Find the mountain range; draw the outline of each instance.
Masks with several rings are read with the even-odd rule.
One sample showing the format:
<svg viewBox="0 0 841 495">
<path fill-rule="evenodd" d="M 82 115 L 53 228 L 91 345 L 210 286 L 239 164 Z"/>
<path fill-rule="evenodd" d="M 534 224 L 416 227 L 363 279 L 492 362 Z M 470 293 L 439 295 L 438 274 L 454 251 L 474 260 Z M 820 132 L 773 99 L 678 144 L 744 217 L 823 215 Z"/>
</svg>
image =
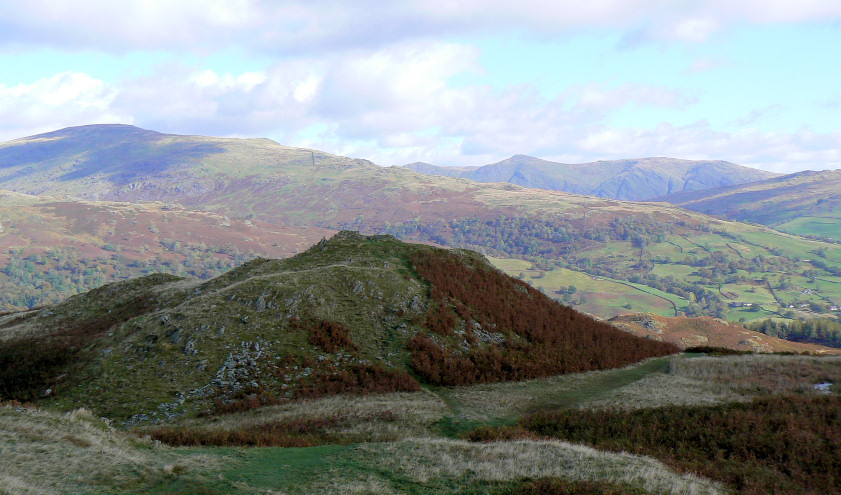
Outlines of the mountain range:
<svg viewBox="0 0 841 495">
<path fill-rule="evenodd" d="M 289 254 L 339 229 L 392 234 L 398 238 L 472 249 L 491 256 L 495 263 L 559 299 L 607 318 L 630 311 L 649 311 L 666 316 L 707 314 L 735 321 L 796 314 L 803 309 L 830 311 L 841 302 L 835 282 L 841 261 L 832 245 L 751 225 L 715 218 L 665 203 L 632 202 L 498 183 L 482 183 L 462 178 L 425 175 L 403 167 L 380 167 L 370 162 L 307 149 L 287 147 L 266 139 L 240 139 L 171 135 L 120 125 L 94 125 L 66 129 L 0 144 L 0 186 L 17 192 L 16 200 L 0 208 L 0 245 L 8 244 L 10 264 L 5 271 L 7 285 L 16 287 L 13 300 L 3 302 L 5 309 L 31 308 L 105 282 L 156 271 L 207 278 L 253 257 Z M 94 234 L 77 238 L 58 253 L 43 237 L 68 238 L 65 223 L 90 208 L 101 213 L 72 221 L 69 231 Z M 245 230 L 225 236 L 227 248 L 207 239 L 211 226 L 227 223 Z M 42 212 L 24 217 L 16 204 L 48 197 L 51 205 L 28 210 Z M 159 218 L 142 218 L 119 204 L 151 204 Z M 68 220 L 45 220 L 36 236 L 32 219 L 44 213 Z M 164 233 L 160 223 L 180 216 L 192 217 Z M 63 280 L 48 279 L 60 265 L 68 269 Z M 83 273 L 110 264 L 92 277 L 78 278 L 79 264 Z M 292 252 L 274 248 L 299 238 Z M 581 290 L 572 295 L 567 289 L 574 285 Z M 233 247 L 241 254 L 232 260 Z"/>
<path fill-rule="evenodd" d="M 71 128 L 0 144 L 0 353 L 0 493 L 623 493 L 832 492 L 840 475 L 835 456 L 841 444 L 838 356 L 761 355 L 754 352 L 837 354 L 839 325 L 835 317 L 841 304 L 841 250 L 830 236 L 806 236 L 730 219 L 765 195 L 777 195 L 760 207 L 792 210 L 779 227 L 793 231 L 800 207 L 823 219 L 835 197 L 816 180 L 774 178 L 741 186 L 702 191 L 713 216 L 661 201 L 638 202 L 456 177 L 430 175 L 264 140 L 180 136 L 115 125 Z M 656 164 L 652 161 L 606 171 L 596 186 L 615 195 L 714 186 L 714 180 L 692 178 L 687 163 Z M 725 191 L 761 186 L 741 197 L 744 208 L 719 213 L 709 205 L 728 202 Z"/>
<path fill-rule="evenodd" d="M 480 182 L 506 182 L 526 187 L 552 190 L 624 200 L 641 201 L 679 192 L 705 190 L 719 187 L 753 182 L 774 177 L 778 174 L 750 168 L 723 161 L 703 161 L 683 160 L 663 157 L 590 162 L 577 164 L 558 163 L 524 155 L 516 155 L 494 164 L 476 167 L 442 167 L 419 162 L 405 165 L 410 169 L 423 174 L 465 178 Z"/>
</svg>

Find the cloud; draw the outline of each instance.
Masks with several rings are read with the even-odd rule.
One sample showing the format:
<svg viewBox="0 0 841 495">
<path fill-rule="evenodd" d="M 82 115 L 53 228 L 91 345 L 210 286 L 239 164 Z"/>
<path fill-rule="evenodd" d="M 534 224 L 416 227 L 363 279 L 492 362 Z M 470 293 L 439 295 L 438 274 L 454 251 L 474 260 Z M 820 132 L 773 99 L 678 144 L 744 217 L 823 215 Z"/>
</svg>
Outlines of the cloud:
<svg viewBox="0 0 841 495">
<path fill-rule="evenodd" d="M 653 156 L 667 156 L 691 159 L 720 159 L 767 170 L 787 173 L 805 169 L 830 169 L 841 168 L 841 131 L 818 133 L 805 129 L 793 133 L 765 132 L 749 129 L 731 133 L 714 130 L 705 120 L 686 126 L 676 126 L 662 124 L 653 129 L 634 128 L 630 129 L 618 129 L 601 126 L 591 129 L 583 139 L 576 144 L 578 148 L 599 155 L 603 158 L 619 158 Z"/>
<path fill-rule="evenodd" d="M 445 4 L 416 0 L 389 2 L 378 0 L 360 0 L 353 2 L 336 2 L 328 0 L 292 1 L 249 0 L 126 0 L 119 2 L 104 2 L 93 0 L 33 0 L 26 2 L 0 0 L 4 14 L 0 20 L 0 47 L 51 46 L 60 49 L 90 49 L 116 53 L 134 50 L 177 49 L 204 53 L 235 45 L 250 51 L 278 55 L 319 51 L 341 51 L 361 48 L 372 49 L 392 43 L 421 40 L 433 37 L 508 33 L 550 38 L 590 29 L 614 29 L 626 32 L 626 44 L 650 41 L 704 42 L 720 30 L 737 23 L 838 22 L 841 18 L 841 4 L 835 0 L 712 0 L 692 2 L 672 2 L 660 0 L 602 0 L 593 2 L 526 0 L 515 2 L 504 0 L 464 0 Z"/>
<path fill-rule="evenodd" d="M 47 131 L 80 123 L 133 123 L 133 118 L 130 112 L 121 112 L 114 109 L 112 105 L 118 90 L 84 73 L 72 72 L 63 72 L 31 83 L 12 86 L 0 85 L 0 139 L 6 140 Z"/>
<path fill-rule="evenodd" d="M 113 106 L 123 112 L 131 112 L 138 124 L 163 132 L 250 136 L 272 134 L 280 137 L 313 123 L 309 108 L 313 105 L 321 80 L 319 63 L 314 61 L 298 60 L 276 64 L 265 71 L 236 74 L 192 69 L 177 65 L 162 67 L 152 76 L 121 81 L 119 94 L 113 99 Z"/>
<path fill-rule="evenodd" d="M 650 156 L 721 159 L 777 170 L 840 167 L 841 133 L 816 133 L 805 129 L 794 133 L 773 133 L 748 130 L 734 133 L 716 130 L 703 120 L 687 126 L 615 127 L 609 122 L 616 112 L 629 107 L 642 111 L 651 107 L 682 109 L 696 104 L 695 96 L 667 86 L 639 84 L 584 84 L 571 87 L 550 98 L 528 83 L 498 88 L 482 84 L 464 85 L 452 83 L 455 77 L 482 71 L 477 50 L 467 45 L 418 40 L 373 51 L 356 50 L 329 56 L 282 60 L 259 72 L 224 73 L 175 65 L 160 66 L 155 74 L 107 84 L 84 73 L 63 73 L 19 86 L 0 86 L 0 131 L 5 139 L 51 130 L 61 126 L 100 122 L 130 123 L 163 132 L 273 138 L 284 144 L 310 147 L 371 160 L 386 165 L 423 161 L 448 165 L 482 165 L 519 153 L 566 161 L 581 161 Z M 778 109 L 772 106 L 743 117 L 745 126 Z"/>
<path fill-rule="evenodd" d="M 835 97 L 831 97 L 822 101 L 819 101 L 817 104 L 819 108 L 834 110 L 834 109 L 841 108 L 841 95 Z"/>
<path fill-rule="evenodd" d="M 735 125 L 739 127 L 745 127 L 750 126 L 768 117 L 768 116 L 779 115 L 784 109 L 783 105 L 774 104 L 760 109 L 753 110 L 746 116 L 736 119 Z"/>
<path fill-rule="evenodd" d="M 129 0 L 118 2 L 103 2 L 95 0 L 33 0 L 28 2 L 2 1 L 4 14 L 0 22 L 0 41 L 8 44 L 50 46 L 62 49 L 94 49 L 109 52 L 131 49 L 139 50 L 178 46 L 201 50 L 205 47 L 220 46 L 234 35 L 245 31 L 256 24 L 259 13 L 252 2 L 245 0 L 181 0 L 174 2 L 155 0 Z"/>
<path fill-rule="evenodd" d="M 668 87 L 645 84 L 626 83 L 615 87 L 610 87 L 605 84 L 590 83 L 571 87 L 563 92 L 561 96 L 576 101 L 575 106 L 578 111 L 590 112 L 597 111 L 603 114 L 614 111 L 631 104 L 636 104 L 644 106 L 659 107 L 680 109 L 697 102 L 697 98 Z"/>
</svg>

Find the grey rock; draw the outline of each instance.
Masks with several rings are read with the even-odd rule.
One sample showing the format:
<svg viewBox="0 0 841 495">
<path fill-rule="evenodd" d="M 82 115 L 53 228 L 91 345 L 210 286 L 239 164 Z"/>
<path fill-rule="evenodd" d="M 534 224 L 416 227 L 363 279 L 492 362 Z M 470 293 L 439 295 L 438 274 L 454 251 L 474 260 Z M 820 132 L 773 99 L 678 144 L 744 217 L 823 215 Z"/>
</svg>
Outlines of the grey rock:
<svg viewBox="0 0 841 495">
<path fill-rule="evenodd" d="M 256 311 L 261 312 L 266 310 L 267 306 L 267 304 L 264 296 L 262 294 L 255 302 L 255 307 Z"/>
</svg>

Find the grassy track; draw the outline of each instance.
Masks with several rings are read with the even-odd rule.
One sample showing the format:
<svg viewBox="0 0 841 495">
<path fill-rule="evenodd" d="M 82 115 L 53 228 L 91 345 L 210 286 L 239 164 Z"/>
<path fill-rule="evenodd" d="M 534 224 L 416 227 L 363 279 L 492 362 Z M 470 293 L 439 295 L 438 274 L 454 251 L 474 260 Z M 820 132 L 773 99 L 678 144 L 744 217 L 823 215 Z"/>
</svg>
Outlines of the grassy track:
<svg viewBox="0 0 841 495">
<path fill-rule="evenodd" d="M 668 370 L 670 358 L 656 358 L 625 368 L 580 374 L 576 380 L 563 382 L 557 378 L 513 383 L 491 384 L 482 386 L 453 388 L 437 387 L 431 390 L 450 408 L 451 414 L 442 418 L 438 422 L 441 433 L 449 437 L 454 437 L 483 425 L 497 426 L 514 423 L 523 415 L 538 411 L 565 408 L 576 408 L 586 403 L 603 399 L 619 389 L 651 375 L 664 373 Z M 506 406 L 481 409 L 481 405 L 485 400 L 486 394 L 500 394 L 517 398 Z"/>
</svg>

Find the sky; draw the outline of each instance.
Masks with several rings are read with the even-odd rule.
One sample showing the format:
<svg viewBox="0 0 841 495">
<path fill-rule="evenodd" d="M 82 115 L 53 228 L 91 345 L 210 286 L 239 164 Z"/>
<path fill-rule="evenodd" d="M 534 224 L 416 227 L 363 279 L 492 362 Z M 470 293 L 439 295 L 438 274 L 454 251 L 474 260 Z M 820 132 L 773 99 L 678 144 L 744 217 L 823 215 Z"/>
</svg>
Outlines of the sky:
<svg viewBox="0 0 841 495">
<path fill-rule="evenodd" d="M 841 3 L 837 0 L 537 0 L 400 1 L 123 0 L 116 2 L 85 0 L 0 1 L 0 142 L 71 126 L 99 123 L 123 123 L 167 133 L 241 137 L 267 137 L 286 145 L 308 147 L 394 166 L 419 161 L 442 165 L 485 165 L 520 153 L 567 163 L 653 156 L 724 160 L 777 172 L 841 168 Z"/>
</svg>

